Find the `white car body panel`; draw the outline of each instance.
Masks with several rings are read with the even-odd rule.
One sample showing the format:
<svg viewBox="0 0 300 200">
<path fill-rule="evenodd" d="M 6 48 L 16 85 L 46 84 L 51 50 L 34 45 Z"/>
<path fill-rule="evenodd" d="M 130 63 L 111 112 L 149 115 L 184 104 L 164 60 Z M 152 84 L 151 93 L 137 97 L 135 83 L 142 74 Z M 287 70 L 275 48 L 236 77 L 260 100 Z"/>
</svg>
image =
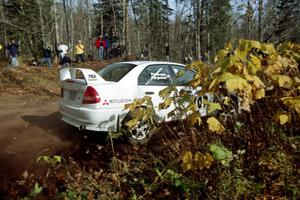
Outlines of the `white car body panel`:
<svg viewBox="0 0 300 200">
<path fill-rule="evenodd" d="M 174 105 L 167 109 L 163 110 L 158 109 L 159 104 L 163 102 L 163 100 L 159 95 L 159 91 L 168 86 L 152 86 L 138 85 L 138 78 L 145 68 L 152 65 L 170 65 L 185 66 L 177 63 L 163 62 L 141 61 L 137 61 L 135 62 L 122 62 L 126 64 L 133 64 L 137 65 L 120 80 L 117 82 L 112 82 L 106 81 L 98 74 L 93 70 L 82 68 L 62 68 L 60 71 L 60 75 L 61 85 L 63 89 L 63 97 L 60 102 L 59 106 L 59 110 L 62 115 L 62 120 L 67 123 L 76 127 L 96 131 L 117 131 L 121 124 L 123 118 L 126 116 L 127 112 L 124 108 L 124 105 L 130 103 L 137 98 L 142 98 L 146 95 L 151 96 L 157 115 L 160 117 L 161 121 L 168 121 L 172 120 L 166 116 L 174 107 Z M 83 94 L 88 86 L 92 86 L 97 92 L 101 100 L 99 103 L 91 104 L 82 104 Z M 83 74 L 83 78 L 79 79 L 75 76 L 78 72 Z M 206 114 L 206 110 L 201 112 L 202 115 Z M 185 87 L 177 87 L 181 89 Z"/>
</svg>

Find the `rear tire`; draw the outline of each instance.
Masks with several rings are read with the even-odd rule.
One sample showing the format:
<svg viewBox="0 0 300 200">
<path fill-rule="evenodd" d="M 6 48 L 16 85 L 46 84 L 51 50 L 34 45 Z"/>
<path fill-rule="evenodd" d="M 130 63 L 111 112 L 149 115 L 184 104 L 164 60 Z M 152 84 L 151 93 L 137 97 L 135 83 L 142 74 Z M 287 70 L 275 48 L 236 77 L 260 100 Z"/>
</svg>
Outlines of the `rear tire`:
<svg viewBox="0 0 300 200">
<path fill-rule="evenodd" d="M 153 126 L 148 122 L 139 122 L 132 130 L 128 131 L 128 139 L 131 144 L 136 145 L 145 145 L 150 139 L 153 134 Z"/>
</svg>

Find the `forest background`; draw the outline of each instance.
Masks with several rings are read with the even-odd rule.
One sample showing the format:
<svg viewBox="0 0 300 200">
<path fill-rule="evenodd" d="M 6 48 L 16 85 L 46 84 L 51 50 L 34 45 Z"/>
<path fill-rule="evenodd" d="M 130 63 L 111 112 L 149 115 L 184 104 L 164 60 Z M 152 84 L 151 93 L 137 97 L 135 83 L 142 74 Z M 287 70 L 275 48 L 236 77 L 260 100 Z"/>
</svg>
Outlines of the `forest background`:
<svg viewBox="0 0 300 200">
<path fill-rule="evenodd" d="M 86 47 L 86 54 L 90 55 L 95 58 L 96 49 L 94 45 L 95 39 L 101 34 L 105 33 L 109 35 L 116 32 L 124 55 L 130 55 L 139 56 L 140 52 L 148 50 L 150 60 L 160 60 L 165 58 L 165 47 L 168 43 L 170 47 L 170 61 L 184 62 L 186 57 L 207 61 L 211 58 L 230 41 L 236 42 L 240 39 L 251 39 L 263 42 L 281 43 L 285 41 L 300 42 L 300 1 L 294 0 L 171 0 L 69 0 L 0 0 L 0 44 L 5 47 L 11 39 L 19 41 L 21 45 L 21 54 L 30 57 L 40 55 L 43 47 L 49 46 L 54 50 L 61 41 L 69 46 L 71 55 L 73 57 L 73 48 L 77 40 L 81 39 Z M 0 59 L 8 58 L 5 50 L 0 53 Z"/>
</svg>

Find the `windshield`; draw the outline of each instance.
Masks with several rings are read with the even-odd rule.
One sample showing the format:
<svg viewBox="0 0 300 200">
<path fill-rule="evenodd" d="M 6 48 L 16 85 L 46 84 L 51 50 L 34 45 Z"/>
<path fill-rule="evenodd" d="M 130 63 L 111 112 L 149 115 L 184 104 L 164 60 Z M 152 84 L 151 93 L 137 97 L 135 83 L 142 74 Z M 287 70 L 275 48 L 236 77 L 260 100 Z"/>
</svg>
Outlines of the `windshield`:
<svg viewBox="0 0 300 200">
<path fill-rule="evenodd" d="M 123 78 L 127 73 L 133 69 L 136 65 L 128 63 L 114 63 L 116 64 L 111 64 L 107 66 L 98 72 L 97 73 L 103 78 L 107 81 L 117 82 Z"/>
</svg>

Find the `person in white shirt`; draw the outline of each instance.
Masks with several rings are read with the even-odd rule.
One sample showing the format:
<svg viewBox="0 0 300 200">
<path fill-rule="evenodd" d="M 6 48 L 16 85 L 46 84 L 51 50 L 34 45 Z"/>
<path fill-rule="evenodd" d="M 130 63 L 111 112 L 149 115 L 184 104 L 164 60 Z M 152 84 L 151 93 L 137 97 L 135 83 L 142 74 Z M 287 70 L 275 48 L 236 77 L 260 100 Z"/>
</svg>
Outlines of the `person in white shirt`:
<svg viewBox="0 0 300 200">
<path fill-rule="evenodd" d="M 64 44 L 61 42 L 59 46 L 57 47 L 59 54 L 59 58 L 62 60 L 64 56 L 67 52 L 68 50 L 68 46 Z"/>
</svg>

